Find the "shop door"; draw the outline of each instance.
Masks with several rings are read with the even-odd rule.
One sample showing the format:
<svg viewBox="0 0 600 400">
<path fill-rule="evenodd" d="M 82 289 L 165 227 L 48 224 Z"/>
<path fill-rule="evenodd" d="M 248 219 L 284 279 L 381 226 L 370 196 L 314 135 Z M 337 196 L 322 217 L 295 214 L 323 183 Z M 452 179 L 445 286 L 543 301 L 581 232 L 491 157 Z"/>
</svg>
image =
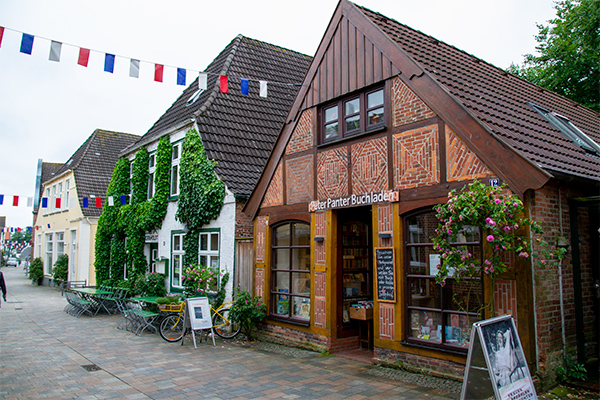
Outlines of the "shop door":
<svg viewBox="0 0 600 400">
<path fill-rule="evenodd" d="M 372 348 L 373 326 L 372 322 L 373 314 L 373 277 L 372 258 L 373 250 L 372 245 L 371 206 L 338 211 L 338 289 L 338 337 L 359 336 L 361 347 Z"/>
</svg>

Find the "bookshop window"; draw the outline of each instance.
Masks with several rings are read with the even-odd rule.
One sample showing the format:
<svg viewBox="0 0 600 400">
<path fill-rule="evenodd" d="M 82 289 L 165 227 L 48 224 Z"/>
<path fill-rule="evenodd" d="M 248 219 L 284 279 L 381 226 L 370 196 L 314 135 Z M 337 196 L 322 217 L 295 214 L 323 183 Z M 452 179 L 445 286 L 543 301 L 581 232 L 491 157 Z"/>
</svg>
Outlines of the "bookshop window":
<svg viewBox="0 0 600 400">
<path fill-rule="evenodd" d="M 380 87 L 375 89 L 352 95 L 341 99 L 322 108 L 321 113 L 321 142 L 326 143 L 367 132 L 384 126 L 384 89 Z"/>
<path fill-rule="evenodd" d="M 310 320 L 310 225 L 302 222 L 287 222 L 273 227 L 272 238 L 271 295 L 271 315 L 277 318 L 306 323 Z"/>
<path fill-rule="evenodd" d="M 453 349 L 468 349 L 470 338 L 470 327 L 478 320 L 477 313 L 483 305 L 483 292 L 481 275 L 475 278 L 463 278 L 459 281 L 448 277 L 444 286 L 437 283 L 435 279 L 441 262 L 440 254 L 433 249 L 432 238 L 438 225 L 438 221 L 433 211 L 429 210 L 405 218 L 405 274 L 407 318 L 407 341 L 437 347 Z M 481 260 L 481 236 L 478 228 L 474 227 L 458 234 L 454 241 L 457 248 L 477 259 Z"/>
</svg>

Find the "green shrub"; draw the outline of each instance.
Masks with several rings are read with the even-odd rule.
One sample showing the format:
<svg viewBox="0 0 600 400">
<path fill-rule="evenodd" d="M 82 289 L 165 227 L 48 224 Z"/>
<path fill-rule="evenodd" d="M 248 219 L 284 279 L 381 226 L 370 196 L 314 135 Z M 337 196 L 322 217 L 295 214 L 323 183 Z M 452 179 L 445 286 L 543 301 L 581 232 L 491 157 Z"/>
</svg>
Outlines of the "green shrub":
<svg viewBox="0 0 600 400">
<path fill-rule="evenodd" d="M 54 265 L 52 272 L 54 281 L 56 285 L 60 285 L 64 281 L 68 280 L 68 254 L 63 254 L 58 256 L 57 260 Z"/>
<path fill-rule="evenodd" d="M 583 364 L 579 364 L 567 358 L 566 361 L 566 368 L 561 367 L 557 368 L 558 378 L 560 382 L 577 381 L 587 381 L 587 370 Z"/>
<path fill-rule="evenodd" d="M 33 259 L 29 267 L 29 277 L 33 282 L 38 284 L 39 285 L 41 284 L 41 280 L 42 280 L 44 276 L 42 259 L 40 257 Z"/>
<path fill-rule="evenodd" d="M 266 307 L 260 296 L 253 297 L 249 292 L 235 288 L 235 299 L 229 314 L 230 318 L 241 325 L 241 330 L 249 340 L 252 340 L 251 332 L 255 328 L 256 324 L 262 321 L 266 316 Z"/>
<path fill-rule="evenodd" d="M 160 273 L 151 273 L 143 275 L 136 275 L 129 279 L 130 284 L 129 288 L 133 296 L 151 296 L 162 297 L 166 294 L 165 283 L 165 275 Z"/>
</svg>

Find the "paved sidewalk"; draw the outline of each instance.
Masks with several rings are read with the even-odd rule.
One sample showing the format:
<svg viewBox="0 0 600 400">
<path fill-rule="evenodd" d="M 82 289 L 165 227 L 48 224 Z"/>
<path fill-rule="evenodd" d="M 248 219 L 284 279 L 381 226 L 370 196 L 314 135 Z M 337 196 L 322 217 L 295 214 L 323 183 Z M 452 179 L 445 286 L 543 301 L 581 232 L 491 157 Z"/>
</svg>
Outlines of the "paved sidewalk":
<svg viewBox="0 0 600 400">
<path fill-rule="evenodd" d="M 63 312 L 66 301 L 57 288 L 33 285 L 25 276 L 22 268 L 2 268 L 8 288 L 8 300 L 0 309 L 0 399 L 65 399 L 70 398 L 93 399 L 415 399 L 437 399 L 458 398 L 459 383 L 416 375 L 412 377 L 397 375 L 403 373 L 333 356 L 324 357 L 315 353 L 263 343 L 249 345 L 219 340 L 214 348 L 211 342 L 198 343 L 198 350 L 189 339 L 183 345 L 167 343 L 158 335 L 146 332 L 139 336 L 116 328 L 121 316 L 100 314 L 94 317 L 82 316 L 78 319 Z"/>
</svg>

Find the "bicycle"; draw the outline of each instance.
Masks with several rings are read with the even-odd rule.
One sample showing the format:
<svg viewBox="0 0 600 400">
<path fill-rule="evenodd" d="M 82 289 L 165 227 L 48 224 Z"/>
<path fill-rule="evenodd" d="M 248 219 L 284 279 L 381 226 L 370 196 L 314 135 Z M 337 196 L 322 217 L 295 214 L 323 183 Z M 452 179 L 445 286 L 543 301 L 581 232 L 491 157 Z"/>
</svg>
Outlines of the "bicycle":
<svg viewBox="0 0 600 400">
<path fill-rule="evenodd" d="M 186 323 L 185 302 L 178 305 L 166 305 L 161 307 L 162 311 L 166 311 L 172 314 L 167 316 L 160 322 L 159 332 L 162 338 L 168 342 L 178 342 L 190 331 L 190 327 Z M 241 332 L 241 325 L 235 323 L 228 318 L 230 309 L 233 302 L 224 302 L 216 310 L 211 306 L 212 322 L 214 332 L 220 337 L 224 339 L 233 339 Z"/>
</svg>

